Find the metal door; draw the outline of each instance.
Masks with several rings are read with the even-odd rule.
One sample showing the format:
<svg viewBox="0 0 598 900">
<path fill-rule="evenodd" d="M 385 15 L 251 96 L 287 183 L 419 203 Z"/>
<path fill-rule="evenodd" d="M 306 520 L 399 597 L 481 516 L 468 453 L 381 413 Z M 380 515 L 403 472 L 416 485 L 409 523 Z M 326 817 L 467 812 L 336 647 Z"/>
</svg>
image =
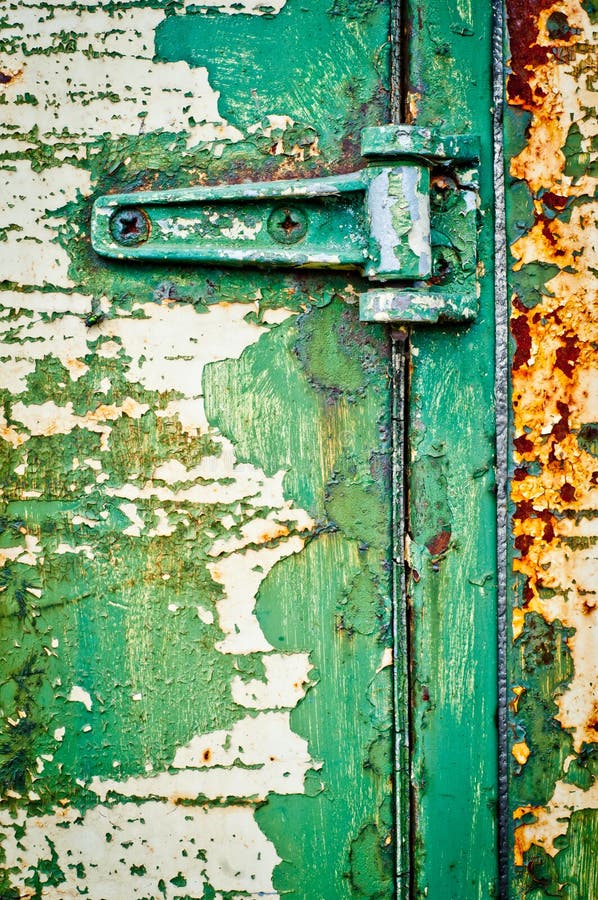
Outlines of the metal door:
<svg viewBox="0 0 598 900">
<path fill-rule="evenodd" d="M 0 30 L 5 188 L 2 245 L 4 478 L 2 618 L 2 897 L 232 898 L 286 895 L 305 898 L 492 896 L 496 878 L 495 604 L 491 321 L 490 22 L 486 9 L 475 18 L 466 3 L 427 3 L 425 16 L 381 2 L 176 2 L 39 3 L 12 5 Z M 352 272 L 239 269 L 101 259 L 90 247 L 90 214 L 93 197 L 117 192 L 336 174 L 360 168 L 360 130 L 398 117 L 458 134 L 471 132 L 474 114 L 483 149 L 479 247 L 480 314 L 474 323 L 408 331 L 359 321 L 357 299 L 364 282 Z"/>
</svg>

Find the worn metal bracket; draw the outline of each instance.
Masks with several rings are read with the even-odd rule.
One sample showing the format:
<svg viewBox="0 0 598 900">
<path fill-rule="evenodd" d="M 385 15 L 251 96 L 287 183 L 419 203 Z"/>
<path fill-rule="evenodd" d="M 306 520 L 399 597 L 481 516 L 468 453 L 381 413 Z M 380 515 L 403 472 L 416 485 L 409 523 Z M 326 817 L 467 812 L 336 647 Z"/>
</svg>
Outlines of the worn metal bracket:
<svg viewBox="0 0 598 900">
<path fill-rule="evenodd" d="M 119 259 L 176 261 L 219 264 L 353 268 L 380 285 L 360 294 L 361 320 L 405 323 L 471 320 L 477 314 L 477 218 L 479 139 L 475 136 L 443 136 L 434 130 L 395 125 L 364 129 L 361 150 L 369 164 L 352 174 L 309 179 L 194 187 L 182 189 L 101 196 L 94 204 L 91 227 L 92 245 L 99 254 Z"/>
</svg>

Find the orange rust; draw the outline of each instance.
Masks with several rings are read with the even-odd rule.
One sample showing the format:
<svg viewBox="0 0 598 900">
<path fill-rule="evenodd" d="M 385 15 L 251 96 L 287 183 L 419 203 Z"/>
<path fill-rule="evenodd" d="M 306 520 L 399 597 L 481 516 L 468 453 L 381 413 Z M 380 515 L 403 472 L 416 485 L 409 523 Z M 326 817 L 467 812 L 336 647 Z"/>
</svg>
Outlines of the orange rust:
<svg viewBox="0 0 598 900">
<path fill-rule="evenodd" d="M 511 748 L 511 752 L 515 760 L 522 766 L 527 762 L 531 752 L 525 741 L 521 741 L 513 744 Z"/>
<path fill-rule="evenodd" d="M 520 607 L 514 607 L 512 615 L 512 619 L 513 641 L 517 640 L 520 636 L 523 630 L 525 619 L 525 611 Z"/>
<path fill-rule="evenodd" d="M 525 692 L 525 688 L 522 686 L 512 686 L 511 691 L 516 695 L 510 703 L 510 706 L 513 712 L 517 713 L 518 709 L 519 701 L 521 697 Z"/>
<path fill-rule="evenodd" d="M 190 800 L 195 798 L 189 794 L 181 793 L 172 793 L 168 798 L 168 802 L 176 806 L 182 804 L 186 803 Z"/>
<path fill-rule="evenodd" d="M 526 825 L 522 825 L 514 829 L 514 861 L 516 866 L 522 866 L 524 861 L 524 856 L 533 842 L 527 833 Z M 515 809 L 513 813 L 513 819 L 516 821 L 527 815 L 537 816 L 543 811 L 543 807 L 531 805 L 523 805 Z"/>
<path fill-rule="evenodd" d="M 521 818 L 525 815 L 536 815 L 544 808 L 539 806 L 529 805 L 524 805 L 516 808 L 513 812 L 513 819 L 517 820 Z"/>
<path fill-rule="evenodd" d="M 526 835 L 525 825 L 514 829 L 514 861 L 516 866 L 522 866 L 524 862 L 524 855 L 531 846 L 532 842 Z"/>
<path fill-rule="evenodd" d="M 597 604 L 595 550 L 590 546 L 598 535 L 598 463 L 592 443 L 579 438 L 598 418 L 598 379 L 595 362 L 598 337 L 598 297 L 595 274 L 598 268 L 596 178 L 590 165 L 595 141 L 594 89 L 598 36 L 580 0 L 506 0 L 512 57 L 507 88 L 508 103 L 530 113 L 525 146 L 511 162 L 510 174 L 529 188 L 534 216 L 528 230 L 513 243 L 514 271 L 527 274 L 524 266 L 533 265 L 534 293 L 527 293 L 528 279 L 514 279 L 523 287 L 512 299 L 511 329 L 515 344 L 512 367 L 512 391 L 514 443 L 511 494 L 513 502 L 514 570 L 522 579 L 523 587 L 512 617 L 514 640 L 525 631 L 527 614 L 533 611 L 550 623 L 558 620 L 568 629 L 567 644 L 575 670 L 565 689 L 554 697 L 559 710 L 554 719 L 572 735 L 575 752 L 598 741 L 598 658 L 592 613 Z M 563 828 L 547 818 L 546 832 L 523 825 L 515 829 L 514 862 L 521 866 L 532 843 L 550 845 L 555 828 Z M 530 751 L 521 741 L 513 746 L 513 757 L 523 765 Z M 517 808 L 514 819 L 550 808 L 529 806 Z M 510 707 L 517 716 L 521 687 Z M 576 130 L 574 144 L 568 143 L 573 125 Z"/>
<path fill-rule="evenodd" d="M 0 85 L 6 86 L 12 84 L 17 81 L 21 80 L 24 70 L 23 68 L 15 70 L 0 70 Z"/>
<path fill-rule="evenodd" d="M 438 557 L 445 553 L 449 545 L 451 537 L 451 531 L 448 529 L 444 529 L 429 540 L 426 546 L 428 550 L 433 557 Z"/>
<path fill-rule="evenodd" d="M 273 523 L 269 528 L 264 528 L 260 534 L 258 539 L 258 543 L 266 543 L 289 534 L 289 528 L 283 524 Z"/>
</svg>

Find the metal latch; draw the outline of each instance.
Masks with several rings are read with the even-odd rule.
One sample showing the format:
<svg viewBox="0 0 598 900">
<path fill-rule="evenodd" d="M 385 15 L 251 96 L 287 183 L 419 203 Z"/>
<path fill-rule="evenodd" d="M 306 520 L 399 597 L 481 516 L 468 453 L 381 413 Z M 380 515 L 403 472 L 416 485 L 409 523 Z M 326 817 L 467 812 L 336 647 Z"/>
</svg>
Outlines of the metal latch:
<svg viewBox="0 0 598 900">
<path fill-rule="evenodd" d="M 177 261 L 231 265 L 255 264 L 273 266 L 355 268 L 377 285 L 360 294 L 361 320 L 404 323 L 472 320 L 477 312 L 477 218 L 479 139 L 475 136 L 442 136 L 434 130 L 398 125 L 364 129 L 362 136 L 362 154 L 370 163 L 355 173 L 320 178 L 196 187 L 104 196 L 95 201 L 92 218 L 92 245 L 99 254 L 120 259 Z"/>
</svg>

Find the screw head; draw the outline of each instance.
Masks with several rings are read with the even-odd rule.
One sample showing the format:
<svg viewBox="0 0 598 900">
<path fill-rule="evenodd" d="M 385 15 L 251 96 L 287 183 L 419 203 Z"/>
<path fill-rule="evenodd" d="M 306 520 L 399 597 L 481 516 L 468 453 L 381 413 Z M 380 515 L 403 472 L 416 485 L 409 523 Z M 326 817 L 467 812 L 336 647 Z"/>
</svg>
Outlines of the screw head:
<svg viewBox="0 0 598 900">
<path fill-rule="evenodd" d="M 150 223 L 149 219 L 144 211 L 138 208 L 122 208 L 115 211 L 110 220 L 110 231 L 112 236 L 117 243 L 125 245 L 138 245 L 148 240 L 150 233 Z"/>
<path fill-rule="evenodd" d="M 431 280 L 433 284 L 443 284 L 452 280 L 455 272 L 459 272 L 459 258 L 457 254 L 452 248 L 444 247 L 433 248 L 432 269 L 432 278 Z"/>
<path fill-rule="evenodd" d="M 302 210 L 298 208 L 290 206 L 282 206 L 274 209 L 270 214 L 267 225 L 268 231 L 271 237 L 279 243 L 288 244 L 294 244 L 301 240 L 307 232 L 308 222 L 306 213 Z"/>
</svg>

